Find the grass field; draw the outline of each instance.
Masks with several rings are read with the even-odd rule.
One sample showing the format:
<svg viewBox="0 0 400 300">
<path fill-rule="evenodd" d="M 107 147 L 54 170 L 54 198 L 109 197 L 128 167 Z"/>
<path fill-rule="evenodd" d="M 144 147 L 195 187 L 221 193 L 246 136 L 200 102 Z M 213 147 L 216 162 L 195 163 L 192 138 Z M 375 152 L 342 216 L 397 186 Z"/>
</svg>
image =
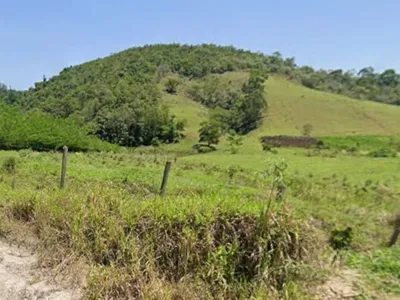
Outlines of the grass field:
<svg viewBox="0 0 400 300">
<path fill-rule="evenodd" d="M 373 282 L 373 291 L 364 290 L 365 295 L 380 292 L 398 294 L 396 268 L 389 265 L 398 249 L 381 251 L 393 231 L 389 222 L 398 208 L 398 176 L 400 169 L 399 158 L 375 158 L 338 153 L 332 156 L 330 150 L 324 150 L 317 155 L 309 156 L 311 150 L 291 149 L 279 149 L 278 154 L 263 153 L 260 148 L 252 152 L 244 146 L 243 152 L 233 155 L 223 148 L 213 153 L 182 156 L 160 149 L 145 148 L 119 153 L 71 153 L 69 157 L 67 189 L 58 191 L 61 155 L 57 153 L 40 153 L 27 150 L 18 152 L 0 152 L 1 165 L 10 157 L 16 157 L 15 173 L 2 169 L 0 186 L 3 206 L 16 221 L 28 222 L 39 233 L 44 249 L 43 263 L 56 265 L 66 253 L 83 256 L 92 269 L 87 290 L 88 297 L 127 296 L 121 291 L 129 288 L 127 281 L 137 278 L 140 265 L 117 261 L 140 254 L 132 251 L 143 251 L 131 245 L 139 236 L 122 234 L 129 223 L 136 228 L 147 218 L 155 223 L 142 232 L 151 240 L 142 247 L 153 245 L 152 239 L 169 239 L 170 246 L 163 244 L 163 249 L 156 248 L 169 258 L 162 265 L 151 269 L 151 283 L 139 282 L 141 292 L 149 298 L 156 285 L 160 288 L 156 297 L 172 298 L 178 293 L 187 293 L 199 285 L 208 291 L 210 297 L 247 297 L 250 289 L 257 299 L 265 297 L 263 285 L 254 281 L 240 284 L 241 290 L 232 290 L 232 282 L 242 281 L 223 268 L 230 256 L 241 257 L 235 250 L 208 249 L 209 253 L 218 253 L 221 264 L 215 272 L 211 279 L 219 282 L 221 289 L 213 291 L 204 286 L 204 279 L 189 281 L 187 285 L 177 286 L 174 280 L 161 279 L 167 272 L 178 272 L 184 278 L 198 273 L 174 269 L 170 264 L 175 259 L 190 265 L 201 275 L 205 266 L 196 262 L 184 260 L 186 246 L 196 258 L 196 244 L 183 245 L 184 240 L 168 236 L 177 229 L 187 240 L 191 234 L 198 235 L 196 227 L 185 222 L 194 217 L 199 227 L 216 226 L 216 217 L 221 211 L 228 219 L 234 216 L 260 216 L 272 199 L 272 211 L 289 232 L 293 230 L 301 235 L 311 225 L 314 229 L 312 236 L 320 242 L 305 241 L 298 247 L 305 247 L 312 253 L 316 253 L 315 243 L 326 245 L 332 230 L 352 227 L 354 235 L 350 247 L 350 265 L 365 275 L 365 280 Z M 285 275 L 288 281 L 285 288 L 278 287 L 275 297 L 291 299 L 305 297 L 318 281 L 310 274 L 322 274 L 320 267 L 314 266 L 312 271 L 301 271 L 304 277 L 294 279 L 289 271 Z M 173 162 L 166 199 L 157 197 L 166 160 Z M 283 204 L 274 200 L 274 183 L 283 182 L 288 188 Z M 274 170 L 284 161 L 288 168 L 277 175 Z M 161 264 L 153 256 L 140 258 L 150 263 Z M 321 263 L 325 259 L 318 253 L 318 260 L 306 264 Z M 289 214 L 295 223 L 291 224 L 282 214 Z M 181 232 L 176 221 L 183 222 L 185 230 Z M 135 268 L 135 272 L 127 273 L 125 268 Z M 106 282 L 107 287 L 100 292 L 99 287 Z M 390 289 L 383 283 L 389 280 L 391 284 Z M 54 242 L 64 250 L 54 249 Z M 378 271 L 374 263 L 384 268 Z M 289 264 L 289 257 L 281 263 Z M 369 260 L 379 255 L 380 260 Z M 325 253 L 331 253 L 324 245 Z"/>
<path fill-rule="evenodd" d="M 364 101 L 359 101 L 307 89 L 279 78 L 271 77 L 268 82 L 268 115 L 262 127 L 246 136 L 237 154 L 230 154 L 228 142 L 224 138 L 213 153 L 195 154 L 191 148 L 196 142 L 199 124 L 207 118 L 207 109 L 187 98 L 184 91 L 192 82 L 184 81 L 176 95 L 163 94 L 163 99 L 177 116 L 187 120 L 186 139 L 178 144 L 136 149 L 122 149 L 117 153 L 70 153 L 68 158 L 67 185 L 63 191 L 59 189 L 61 154 L 54 152 L 36 152 L 29 150 L 0 152 L 0 204 L 3 208 L 0 217 L 0 234 L 8 235 L 24 224 L 38 239 L 42 266 L 68 270 L 68 264 L 80 261 L 89 269 L 84 294 L 89 299 L 264 299 L 310 299 L 324 279 L 328 278 L 333 271 L 331 263 L 336 250 L 341 264 L 336 271 L 351 267 L 362 275 L 359 299 L 384 299 L 385 295 L 400 296 L 399 285 L 398 246 L 388 249 L 386 245 L 393 230 L 390 222 L 400 209 L 400 165 L 399 148 L 400 108 Z M 313 134 L 325 142 L 327 149 L 277 148 L 277 153 L 263 152 L 259 140 L 262 135 L 299 135 L 305 123 L 313 124 Z M 173 162 L 165 199 L 159 193 L 164 167 L 167 160 Z M 238 86 L 247 78 L 247 73 L 227 73 L 223 78 Z M 334 232 L 344 233 L 346 228 L 351 228 L 351 236 L 334 244 L 331 239 Z"/>
</svg>

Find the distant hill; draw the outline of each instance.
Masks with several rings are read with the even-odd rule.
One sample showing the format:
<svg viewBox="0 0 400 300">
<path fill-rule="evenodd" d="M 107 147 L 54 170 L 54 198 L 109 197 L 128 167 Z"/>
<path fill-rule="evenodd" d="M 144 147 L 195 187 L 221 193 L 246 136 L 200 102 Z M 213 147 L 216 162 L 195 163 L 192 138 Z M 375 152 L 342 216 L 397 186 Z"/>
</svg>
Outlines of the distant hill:
<svg viewBox="0 0 400 300">
<path fill-rule="evenodd" d="M 363 68 L 357 75 L 341 70 L 315 70 L 309 66 L 301 67 L 296 65 L 294 58 L 284 58 L 278 52 L 270 56 L 229 47 L 210 45 L 194 46 L 173 44 L 147 46 L 129 49 L 102 59 L 98 59 L 81 65 L 65 68 L 58 76 L 35 83 L 34 87 L 25 92 L 11 91 L 0 85 L 0 100 L 28 111 L 34 109 L 39 109 L 56 117 L 73 119 L 76 124 L 90 128 L 92 133 L 107 141 L 126 146 L 134 146 L 156 144 L 160 142 L 171 143 L 177 142 L 181 137 L 182 125 L 178 118 L 187 119 L 186 132 L 189 138 L 195 138 L 200 121 L 205 119 L 209 109 L 189 98 L 185 89 L 213 74 L 223 78 L 228 77 L 235 81 L 228 84 L 239 89 L 249 72 L 256 70 L 270 76 L 267 85 L 267 100 L 269 108 L 263 125 L 254 132 L 299 134 L 304 124 L 311 123 L 315 134 L 350 134 L 354 133 L 375 134 L 394 134 L 399 132 L 399 109 L 395 106 L 390 106 L 364 101 L 353 100 L 332 93 L 393 104 L 400 104 L 400 75 L 390 69 L 378 74 L 371 68 Z M 170 89 L 167 94 L 165 84 L 170 84 Z M 180 118 L 173 117 L 169 109 Z"/>
</svg>

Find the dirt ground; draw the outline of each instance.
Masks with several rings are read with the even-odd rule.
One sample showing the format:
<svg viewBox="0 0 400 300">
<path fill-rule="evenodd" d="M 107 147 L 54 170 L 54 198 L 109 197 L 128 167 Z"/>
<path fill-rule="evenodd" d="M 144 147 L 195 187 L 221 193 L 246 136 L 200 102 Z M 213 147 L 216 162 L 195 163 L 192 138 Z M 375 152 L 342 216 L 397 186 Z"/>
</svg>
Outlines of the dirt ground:
<svg viewBox="0 0 400 300">
<path fill-rule="evenodd" d="M 61 288 L 51 282 L 50 278 L 44 278 L 37 266 L 37 256 L 26 248 L 11 245 L 4 240 L 0 240 L 0 299 L 3 300 L 37 300 L 41 299 L 52 300 L 76 300 L 80 299 L 80 294 L 78 290 L 66 289 Z"/>
</svg>

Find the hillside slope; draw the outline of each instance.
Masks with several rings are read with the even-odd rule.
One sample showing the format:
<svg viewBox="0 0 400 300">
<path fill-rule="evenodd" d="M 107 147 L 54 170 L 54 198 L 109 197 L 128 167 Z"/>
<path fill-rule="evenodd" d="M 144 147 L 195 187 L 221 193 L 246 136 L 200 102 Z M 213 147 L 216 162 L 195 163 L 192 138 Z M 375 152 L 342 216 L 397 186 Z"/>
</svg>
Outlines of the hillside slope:
<svg viewBox="0 0 400 300">
<path fill-rule="evenodd" d="M 264 123 L 263 127 L 259 129 L 260 132 L 271 134 L 300 134 L 304 124 L 309 123 L 313 125 L 313 135 L 369 134 L 396 135 L 400 133 L 400 107 L 392 106 L 369 101 L 357 100 L 339 95 L 316 91 L 295 84 L 280 78 L 271 77 L 268 82 L 268 89 L 269 116 Z"/>
<path fill-rule="evenodd" d="M 249 135 L 257 137 L 265 134 L 277 135 L 281 134 L 288 135 L 300 135 L 304 125 L 310 123 L 313 127 L 312 135 L 327 135 L 400 135 L 400 107 L 373 102 L 353 99 L 344 96 L 313 90 L 294 83 L 280 77 L 270 76 L 267 82 L 267 96 L 268 108 L 263 125 Z M 200 122 L 207 118 L 207 109 L 201 105 L 188 98 L 184 91 L 194 82 L 186 81 L 175 96 L 163 93 L 162 99 L 164 103 L 168 104 L 172 113 L 178 117 L 187 120 L 186 134 L 188 139 L 192 141 L 196 140 Z M 241 85 L 248 77 L 248 72 L 229 72 L 222 75 L 218 75 L 221 79 L 229 81 L 234 85 Z"/>
<path fill-rule="evenodd" d="M 263 108 L 256 110 L 257 105 L 238 101 L 243 93 L 242 86 L 250 73 L 263 77 L 268 74 L 270 78 L 267 84 L 267 99 L 269 107 L 263 126 L 252 132 L 251 136 L 263 134 L 299 134 L 306 123 L 313 125 L 313 135 L 352 134 L 398 134 L 400 107 L 387 106 L 323 92 L 318 90 L 342 93 L 363 99 L 361 91 L 367 92 L 372 88 L 383 102 L 396 103 L 397 92 L 400 88 L 400 75 L 394 72 L 385 72 L 379 75 L 367 71 L 368 78 L 359 75 L 347 78 L 349 74 L 337 71 L 314 71 L 309 67 L 298 67 L 292 59 L 285 59 L 277 54 L 269 56 L 233 48 L 210 45 L 191 46 L 187 45 L 155 45 L 129 49 L 111 56 L 64 69 L 58 76 L 35 83 L 34 87 L 24 92 L 8 91 L 5 85 L 0 85 L 0 102 L 19 107 L 24 111 L 39 110 L 59 118 L 73 119 L 74 123 L 84 126 L 93 134 L 106 141 L 128 147 L 164 143 L 174 143 L 180 140 L 182 125 L 179 119 L 173 118 L 163 103 L 170 105 L 172 113 L 187 120 L 186 137 L 191 141 L 197 138 L 197 132 L 201 121 L 207 118 L 207 108 L 192 101 L 188 95 L 188 88 L 213 76 L 201 93 L 212 98 L 201 102 L 211 107 L 219 106 L 232 115 L 224 118 L 232 123 L 229 128 L 244 132 L 242 126 L 254 129 Z M 180 82 L 176 96 L 175 89 L 166 94 L 166 84 L 175 80 Z M 213 92 L 214 79 L 226 80 L 223 86 L 218 84 Z"/>
</svg>

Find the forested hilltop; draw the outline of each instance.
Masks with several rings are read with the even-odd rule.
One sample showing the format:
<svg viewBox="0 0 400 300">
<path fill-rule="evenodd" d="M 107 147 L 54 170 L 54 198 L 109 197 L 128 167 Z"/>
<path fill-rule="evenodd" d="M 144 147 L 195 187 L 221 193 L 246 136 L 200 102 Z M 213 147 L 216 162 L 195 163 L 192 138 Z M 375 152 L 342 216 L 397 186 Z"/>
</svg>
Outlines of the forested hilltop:
<svg viewBox="0 0 400 300">
<path fill-rule="evenodd" d="M 356 73 L 342 70 L 316 70 L 308 66 L 297 66 L 294 58 L 285 58 L 277 52 L 270 56 L 234 48 L 211 45 L 194 46 L 173 44 L 171 45 L 155 45 L 133 48 L 102 59 L 98 59 L 81 65 L 65 68 L 58 76 L 35 83 L 31 89 L 22 92 L 8 89 L 6 85 L 0 85 L 0 99 L 10 105 L 18 106 L 26 111 L 37 109 L 60 118 L 67 118 L 79 126 L 83 126 L 94 134 L 106 141 L 126 146 L 148 145 L 160 142 L 173 143 L 181 138 L 184 124 L 169 113 L 168 108 L 162 105 L 160 87 L 156 84 L 163 82 L 167 92 L 173 94 L 182 79 L 186 80 L 201 79 L 210 74 L 220 74 L 233 71 L 257 71 L 258 76 L 252 76 L 252 81 L 232 93 L 228 88 L 214 95 L 223 95 L 224 99 L 221 103 L 204 103 L 203 99 L 196 99 L 209 107 L 223 109 L 227 111 L 239 111 L 246 106 L 243 102 L 254 99 L 263 91 L 261 78 L 266 78 L 266 74 L 283 76 L 313 89 L 346 95 L 358 99 L 366 99 L 400 106 L 400 76 L 393 68 L 378 74 L 369 66 Z M 225 122 L 238 133 L 245 133 L 255 128 L 261 116 L 259 110 L 255 115 L 253 124 L 237 123 L 237 118 L 248 119 L 246 115 L 230 114 Z M 264 105 L 257 99 L 257 109 L 264 109 Z M 255 90 L 248 89 L 253 84 L 260 85 Z M 195 93 L 194 97 L 200 98 L 199 93 Z"/>
</svg>

